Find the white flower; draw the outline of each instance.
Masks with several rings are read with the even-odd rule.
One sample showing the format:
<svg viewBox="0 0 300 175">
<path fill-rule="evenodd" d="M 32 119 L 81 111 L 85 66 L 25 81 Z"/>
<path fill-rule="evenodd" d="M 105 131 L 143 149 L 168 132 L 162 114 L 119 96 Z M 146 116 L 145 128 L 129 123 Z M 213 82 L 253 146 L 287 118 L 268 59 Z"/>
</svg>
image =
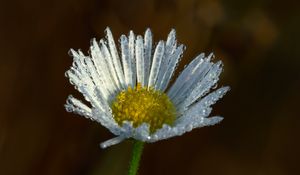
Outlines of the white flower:
<svg viewBox="0 0 300 175">
<path fill-rule="evenodd" d="M 118 51 L 111 32 L 108 27 L 106 30 L 106 39 L 101 39 L 99 43 L 94 38 L 91 42 L 90 52 L 89 56 L 84 55 L 79 49 L 78 53 L 71 48 L 70 53 L 74 60 L 70 70 L 66 71 L 66 76 L 69 77 L 70 81 L 92 106 L 90 108 L 79 100 L 70 95 L 65 106 L 68 112 L 74 112 L 85 117 L 98 122 L 117 136 L 101 144 L 102 149 L 115 144 L 116 144 L 127 138 L 133 138 L 145 142 L 154 142 L 172 137 L 181 135 L 192 130 L 192 129 L 215 124 L 221 121 L 224 118 L 217 116 L 207 118 L 212 110 L 211 106 L 229 90 L 229 87 L 222 87 L 208 94 L 211 88 L 215 87 L 222 69 L 222 62 L 219 61 L 215 63 L 211 62 L 212 54 L 205 56 L 203 53 L 197 56 L 180 74 L 173 85 L 168 88 L 169 83 L 184 50 L 184 46 L 176 42 L 175 30 L 171 30 L 166 41 L 159 41 L 155 48 L 152 49 L 153 45 L 151 29 L 146 30 L 144 37 L 139 35 L 135 36 L 131 30 L 128 36 L 122 35 L 119 40 L 120 44 L 120 52 Z"/>
</svg>

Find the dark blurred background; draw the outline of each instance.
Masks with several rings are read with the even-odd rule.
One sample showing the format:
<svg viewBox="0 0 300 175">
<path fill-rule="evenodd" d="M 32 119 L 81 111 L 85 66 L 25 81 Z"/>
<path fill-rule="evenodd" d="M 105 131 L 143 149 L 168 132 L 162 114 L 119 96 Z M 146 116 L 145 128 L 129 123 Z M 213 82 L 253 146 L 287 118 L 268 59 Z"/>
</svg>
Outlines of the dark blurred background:
<svg viewBox="0 0 300 175">
<path fill-rule="evenodd" d="M 81 49 L 87 53 L 91 37 L 104 38 L 103 31 L 107 25 L 111 28 L 116 39 L 123 33 L 127 34 L 131 28 L 137 34 L 143 34 L 147 26 L 153 30 L 155 41 L 165 39 L 171 28 L 176 28 L 179 42 L 187 46 L 178 72 L 199 53 L 203 52 L 207 53 L 214 52 L 217 58 L 223 60 L 225 67 L 219 85 L 230 85 L 232 89 L 224 98 L 215 105 L 213 115 L 218 114 L 226 117 L 219 125 L 194 130 L 182 136 L 146 145 L 139 173 L 145 175 L 185 174 L 200 175 L 287 175 L 300 174 L 299 168 L 300 158 L 299 122 L 300 76 L 299 43 L 300 7 L 296 0 L 275 1 L 205 0 L 145 0 L 113 0 L 109 1 L 85 0 L 45 1 L 31 0 L 17 1 L 0 1 L 0 77 L 1 81 L 0 92 L 0 175 L 33 175 L 37 174 L 50 175 L 126 175 L 132 143 L 127 141 L 104 150 L 99 148 L 99 143 L 113 136 L 107 129 L 96 123 L 71 113 L 67 113 L 63 106 L 69 93 L 82 98 L 63 75 L 73 61 L 67 54 L 69 48 Z"/>
</svg>

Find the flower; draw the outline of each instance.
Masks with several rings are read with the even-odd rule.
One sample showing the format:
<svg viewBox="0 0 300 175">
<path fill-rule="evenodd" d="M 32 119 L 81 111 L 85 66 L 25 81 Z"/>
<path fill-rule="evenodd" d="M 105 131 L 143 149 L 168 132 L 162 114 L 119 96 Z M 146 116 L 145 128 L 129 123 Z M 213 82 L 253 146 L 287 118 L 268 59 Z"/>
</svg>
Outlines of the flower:
<svg viewBox="0 0 300 175">
<path fill-rule="evenodd" d="M 171 87 L 168 87 L 170 81 L 184 50 L 184 46 L 177 43 L 176 38 L 175 29 L 171 30 L 166 41 L 159 41 L 155 48 L 153 48 L 151 30 L 147 29 L 144 36 L 136 36 L 131 30 L 128 36 L 122 35 L 119 40 L 120 44 L 120 53 L 118 51 L 110 29 L 106 28 L 106 39 L 102 39 L 98 42 L 92 38 L 90 49 L 90 55 L 86 56 L 80 51 L 70 50 L 70 54 L 73 58 L 73 63 L 70 69 L 66 73 L 66 75 L 77 90 L 83 94 L 85 100 L 89 102 L 91 106 L 86 105 L 82 102 L 70 95 L 67 100 L 65 107 L 68 112 L 74 112 L 85 117 L 98 122 L 117 136 L 99 145 L 103 148 L 119 143 L 125 139 L 131 138 L 145 142 L 154 142 L 172 137 L 181 135 L 192 130 L 192 129 L 215 124 L 224 119 L 220 116 L 208 117 L 212 109 L 211 106 L 229 90 L 229 87 L 222 87 L 209 93 L 210 89 L 215 88 L 220 74 L 222 70 L 222 61 L 214 63 L 211 61 L 213 54 L 206 56 L 203 53 L 199 55 L 191 62 L 184 69 Z"/>
</svg>

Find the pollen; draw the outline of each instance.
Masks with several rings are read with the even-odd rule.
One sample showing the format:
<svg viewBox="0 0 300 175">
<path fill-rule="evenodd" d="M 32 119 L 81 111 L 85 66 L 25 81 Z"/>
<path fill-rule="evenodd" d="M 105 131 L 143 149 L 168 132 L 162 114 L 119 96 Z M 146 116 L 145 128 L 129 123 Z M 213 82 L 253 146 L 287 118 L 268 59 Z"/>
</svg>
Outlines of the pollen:
<svg viewBox="0 0 300 175">
<path fill-rule="evenodd" d="M 144 123 L 148 123 L 150 127 L 150 132 L 153 133 L 158 129 L 162 128 L 163 124 L 173 125 L 176 115 L 176 111 L 175 107 L 166 94 L 160 91 L 156 90 L 152 88 L 142 87 L 139 82 L 136 87 L 132 88 L 130 87 L 126 90 L 120 92 L 112 103 L 112 111 L 115 121 L 121 126 L 124 121 L 132 121 L 133 127 L 137 127 Z"/>
</svg>

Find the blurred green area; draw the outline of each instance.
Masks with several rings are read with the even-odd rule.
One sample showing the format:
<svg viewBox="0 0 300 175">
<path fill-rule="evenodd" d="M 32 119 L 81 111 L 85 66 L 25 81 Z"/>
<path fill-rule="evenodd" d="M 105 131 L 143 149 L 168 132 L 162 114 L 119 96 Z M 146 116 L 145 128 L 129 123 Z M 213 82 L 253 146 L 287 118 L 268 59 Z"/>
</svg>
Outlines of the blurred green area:
<svg viewBox="0 0 300 175">
<path fill-rule="evenodd" d="M 116 38 L 132 29 L 135 33 L 142 34 L 148 26 L 153 30 L 155 42 L 165 38 L 172 27 L 176 29 L 179 42 L 188 46 L 177 73 L 200 52 L 214 52 L 217 58 L 223 60 L 225 67 L 219 85 L 229 85 L 233 88 L 224 98 L 215 105 L 213 114 L 223 115 L 225 119 L 220 125 L 197 129 L 183 136 L 147 145 L 142 160 L 140 175 L 180 174 L 231 175 L 286 175 L 299 174 L 300 121 L 299 117 L 300 81 L 299 70 L 300 64 L 299 43 L 300 7 L 298 1 L 260 0 L 248 1 L 228 0 L 230 1 L 212 0 L 197 1 L 193 0 L 148 0 L 108 1 L 86 0 L 44 1 L 28 0 L 26 1 L 0 1 L 0 77 L 1 81 L 0 92 L 1 97 L 0 108 L 0 175 L 64 174 L 81 175 L 117 175 L 126 174 L 132 143 L 128 141 L 104 150 L 99 148 L 99 143 L 112 137 L 111 133 L 100 125 L 77 115 L 65 112 L 63 105 L 68 94 L 74 94 L 81 97 L 69 83 L 64 74 L 71 64 L 72 60 L 67 53 L 70 47 L 87 51 L 91 37 L 102 38 L 105 27 L 110 26 Z"/>
</svg>

